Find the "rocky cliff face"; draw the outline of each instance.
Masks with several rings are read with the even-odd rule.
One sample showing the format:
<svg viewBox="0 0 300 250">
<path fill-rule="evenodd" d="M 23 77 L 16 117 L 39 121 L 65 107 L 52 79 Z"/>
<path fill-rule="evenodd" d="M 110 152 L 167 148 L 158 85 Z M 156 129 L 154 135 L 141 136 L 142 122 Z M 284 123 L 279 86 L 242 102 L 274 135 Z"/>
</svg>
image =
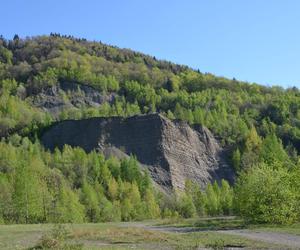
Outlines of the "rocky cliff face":
<svg viewBox="0 0 300 250">
<path fill-rule="evenodd" d="M 136 156 L 140 163 L 147 166 L 154 181 L 165 190 L 176 189 L 183 189 L 186 178 L 198 181 L 203 187 L 208 183 L 215 180 L 226 179 L 232 182 L 234 177 L 234 173 L 230 166 L 226 163 L 223 150 L 208 129 L 200 126 L 192 128 L 185 122 L 171 121 L 158 114 L 134 116 L 126 119 L 117 117 L 105 118 L 94 118 L 76 121 L 72 120 L 60 122 L 56 124 L 43 134 L 41 140 L 45 147 L 52 150 L 56 147 L 62 148 L 64 144 L 81 147 L 88 152 L 95 149 L 107 154 L 115 154 L 121 157 L 132 154 Z"/>
<path fill-rule="evenodd" d="M 114 100 L 115 96 L 114 94 L 105 94 L 101 93 L 90 86 L 76 83 L 72 82 L 61 82 L 51 87 L 47 87 L 43 89 L 37 93 L 30 93 L 33 105 L 44 110 L 44 111 L 48 112 L 55 118 L 57 118 L 62 110 L 77 109 L 85 106 L 88 107 L 97 107 L 106 102 L 110 103 Z"/>
</svg>

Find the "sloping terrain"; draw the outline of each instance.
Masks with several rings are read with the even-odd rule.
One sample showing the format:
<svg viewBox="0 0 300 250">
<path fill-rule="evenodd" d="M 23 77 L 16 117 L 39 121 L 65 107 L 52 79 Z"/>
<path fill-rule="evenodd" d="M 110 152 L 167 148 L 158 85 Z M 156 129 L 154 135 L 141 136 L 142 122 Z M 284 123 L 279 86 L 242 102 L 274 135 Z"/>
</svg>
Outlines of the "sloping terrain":
<svg viewBox="0 0 300 250">
<path fill-rule="evenodd" d="M 94 118 L 79 120 L 69 120 L 57 123 L 44 133 L 41 139 L 46 148 L 53 150 L 57 147 L 61 149 L 65 144 L 82 147 L 85 151 L 89 152 L 95 149 L 108 154 L 121 155 L 128 155 L 132 154 L 136 156 L 139 162 L 147 166 L 154 181 L 166 190 L 172 189 L 183 189 L 185 180 L 188 179 L 195 180 L 203 186 L 212 181 L 217 180 L 226 179 L 232 182 L 234 173 L 230 166 L 226 163 L 223 150 L 207 128 L 199 126 L 192 128 L 185 122 L 175 121 L 173 122 L 158 114 L 152 114 L 148 115 L 141 115 L 128 118 L 113 117 L 109 118 Z"/>
</svg>

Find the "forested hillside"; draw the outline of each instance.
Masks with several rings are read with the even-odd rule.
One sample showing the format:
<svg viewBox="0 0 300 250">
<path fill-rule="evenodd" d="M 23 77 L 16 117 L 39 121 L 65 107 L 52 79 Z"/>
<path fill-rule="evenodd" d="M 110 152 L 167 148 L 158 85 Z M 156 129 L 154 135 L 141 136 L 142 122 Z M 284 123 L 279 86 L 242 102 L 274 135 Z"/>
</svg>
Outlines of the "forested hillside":
<svg viewBox="0 0 300 250">
<path fill-rule="evenodd" d="M 253 221 L 286 223 L 299 220 L 300 172 L 300 91 L 296 88 L 267 87 L 224 78 L 194 70 L 186 66 L 178 65 L 136 52 L 82 39 L 51 34 L 52 35 L 21 39 L 16 35 L 13 40 L 0 39 L 0 135 L 2 139 L 0 147 L 0 222 L 90 221 L 127 220 L 181 215 L 187 217 L 197 214 L 221 214 L 238 213 Z M 45 151 L 39 144 L 40 133 L 55 121 L 93 117 L 126 116 L 157 112 L 171 119 L 185 120 L 192 126 L 201 124 L 209 128 L 228 151 L 228 156 L 238 175 L 237 183 L 233 190 L 225 181 L 220 187 L 216 183 L 207 187 L 206 191 L 189 187 L 197 184 L 189 183 L 184 194 L 169 201 L 164 199 L 156 192 L 147 176 L 138 170 L 138 162 L 133 158 L 125 160 L 107 159 L 95 152 L 87 154 L 80 149 L 66 147 L 62 152 L 57 151 L 53 154 Z"/>
</svg>

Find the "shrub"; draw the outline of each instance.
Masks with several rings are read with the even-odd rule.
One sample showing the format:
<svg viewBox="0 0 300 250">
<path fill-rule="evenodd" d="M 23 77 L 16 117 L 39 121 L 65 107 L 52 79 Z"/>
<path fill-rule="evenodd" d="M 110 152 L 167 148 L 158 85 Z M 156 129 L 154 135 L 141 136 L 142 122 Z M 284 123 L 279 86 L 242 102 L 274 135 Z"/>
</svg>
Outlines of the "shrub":
<svg viewBox="0 0 300 250">
<path fill-rule="evenodd" d="M 243 172 L 239 178 L 237 184 L 235 191 L 236 196 L 235 199 L 235 205 L 239 214 L 249 222 L 260 223 L 272 223 L 283 224 L 295 222 L 297 215 L 297 191 L 292 187 L 288 170 L 281 168 L 277 169 L 273 169 L 263 164 L 253 168 L 246 172 Z"/>
</svg>

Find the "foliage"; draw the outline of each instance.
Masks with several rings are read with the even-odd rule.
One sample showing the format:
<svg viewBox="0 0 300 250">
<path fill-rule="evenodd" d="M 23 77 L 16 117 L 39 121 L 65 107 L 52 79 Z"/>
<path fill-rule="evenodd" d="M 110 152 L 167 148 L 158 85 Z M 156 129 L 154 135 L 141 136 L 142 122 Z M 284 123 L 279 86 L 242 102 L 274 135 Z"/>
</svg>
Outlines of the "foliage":
<svg viewBox="0 0 300 250">
<path fill-rule="evenodd" d="M 299 200 L 299 185 L 297 181 L 299 165 L 300 133 L 300 91 L 296 88 L 285 89 L 278 87 L 268 87 L 227 79 L 179 65 L 126 49 L 121 49 L 98 42 L 89 42 L 83 39 L 52 34 L 48 36 L 41 36 L 23 39 L 17 36 L 12 40 L 0 39 L 0 137 L 4 138 L 0 145 L 0 222 L 13 223 L 65 222 L 134 220 L 139 219 L 155 218 L 159 216 L 170 217 L 202 215 L 227 215 L 233 213 L 232 200 L 237 204 L 235 211 L 251 221 L 282 223 L 294 221 L 299 217 L 294 199 Z M 179 119 L 187 122 L 192 126 L 204 125 L 209 128 L 228 150 L 232 164 L 237 174 L 238 184 L 234 194 L 227 182 L 213 183 L 201 188 L 195 184 L 187 182 L 184 194 L 174 194 L 172 203 L 156 194 L 147 173 L 141 173 L 137 160 L 133 157 L 127 160 L 105 159 L 103 155 L 92 152 L 88 155 L 81 149 L 66 146 L 63 150 L 52 153 L 45 152 L 37 142 L 33 143 L 44 128 L 59 120 L 88 118 L 98 116 L 126 116 L 157 111 L 171 119 Z M 80 90 L 86 86 L 106 97 L 113 97 L 102 102 L 97 106 L 84 102 L 77 105 L 66 105 L 55 114 L 44 112 L 45 105 L 37 106 L 36 101 L 50 91 L 57 88 L 63 103 L 70 104 L 85 94 Z M 60 86 L 65 83 L 75 83 L 79 90 L 71 93 Z M 278 196 L 284 201 L 279 204 Z M 279 182 L 280 177 L 286 181 Z"/>
<path fill-rule="evenodd" d="M 186 180 L 184 193 L 180 194 L 178 198 L 177 204 L 177 209 L 180 215 L 184 218 L 188 218 L 192 217 L 196 215 L 196 213 L 200 216 L 208 215 L 210 216 L 227 215 L 231 215 L 233 211 L 233 189 L 229 185 L 227 181 L 221 179 L 221 183 L 220 187 L 216 181 L 212 184 L 208 184 L 205 190 L 206 191 L 202 191 L 199 185 L 189 180 Z M 170 205 L 168 209 L 173 209 Z"/>
<path fill-rule="evenodd" d="M 277 223 L 282 224 L 295 222 L 299 215 L 298 205 L 299 189 L 292 185 L 291 176 L 286 168 L 273 169 L 263 163 L 262 165 L 257 166 L 246 172 L 242 173 L 239 179 L 235 190 L 236 194 L 235 200 L 237 209 L 242 216 L 250 222 L 259 223 Z"/>
<path fill-rule="evenodd" d="M 6 223 L 27 223 L 58 222 L 62 223 L 73 222 L 79 223 L 86 221 L 94 222 L 107 221 L 132 220 L 151 218 L 156 218 L 160 216 L 160 209 L 149 177 L 146 173 L 142 173 L 135 158 L 124 159 L 120 161 L 114 158 L 105 159 L 103 155 L 93 152 L 86 154 L 82 149 L 66 146 L 62 152 L 56 150 L 54 154 L 45 151 L 37 142 L 33 143 L 25 137 L 15 145 L 10 142 L 0 141 L 0 219 Z M 114 169 L 122 169 L 118 172 Z"/>
</svg>

